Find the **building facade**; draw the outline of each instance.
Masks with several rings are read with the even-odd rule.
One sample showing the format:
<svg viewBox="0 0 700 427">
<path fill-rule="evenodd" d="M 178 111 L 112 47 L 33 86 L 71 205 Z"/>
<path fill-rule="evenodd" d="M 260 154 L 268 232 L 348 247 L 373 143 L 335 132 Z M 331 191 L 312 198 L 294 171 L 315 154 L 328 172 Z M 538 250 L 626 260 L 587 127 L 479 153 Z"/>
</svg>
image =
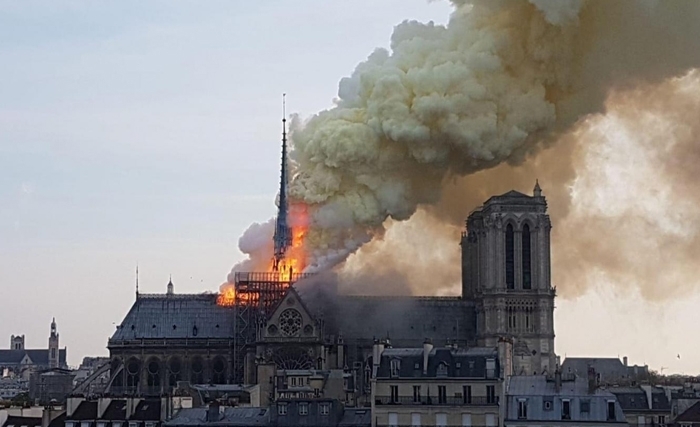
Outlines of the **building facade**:
<svg viewBox="0 0 700 427">
<path fill-rule="evenodd" d="M 25 336 L 21 335 L 17 336 L 13 335 L 10 340 L 10 349 L 0 349 L 0 376 L 5 372 L 12 377 L 20 377 L 28 381 L 32 373 L 41 370 L 52 368 L 56 368 L 67 369 L 67 348 L 59 349 L 59 337 L 55 320 L 53 319 L 50 326 L 50 332 L 48 340 L 48 348 L 38 349 L 27 349 L 25 346 Z"/>
<path fill-rule="evenodd" d="M 421 348 L 385 348 L 381 341 L 375 345 L 373 361 L 372 404 L 372 425 L 381 427 L 412 426 L 501 426 L 502 415 L 500 411 L 504 379 L 511 374 L 505 354 L 512 350 L 509 343 L 501 341 L 499 347 L 460 349 L 456 347 L 436 348 L 427 340 Z"/>
<path fill-rule="evenodd" d="M 529 374 L 552 373 L 557 363 L 554 347 L 554 327 L 553 318 L 555 291 L 551 283 L 550 235 L 551 225 L 546 202 L 537 183 L 531 196 L 515 191 L 492 197 L 480 208 L 471 213 L 467 220 L 467 229 L 462 237 L 463 297 L 475 300 L 477 307 L 477 339 L 481 346 L 495 346 L 500 337 L 507 336 L 515 338 L 516 374 Z"/>
<path fill-rule="evenodd" d="M 372 358 L 376 339 L 388 339 L 394 347 L 421 348 L 426 337 L 437 347 L 456 345 L 461 348 L 480 347 L 496 348 L 501 339 L 512 341 L 515 356 L 511 361 L 519 374 L 552 374 L 555 364 L 553 318 L 555 292 L 551 285 L 549 235 L 551 227 L 545 199 L 537 184 L 532 196 L 513 191 L 491 198 L 469 216 L 462 240 L 463 295 L 459 297 L 379 297 L 342 295 L 330 284 L 313 280 L 298 282 L 288 291 L 270 315 L 249 326 L 255 330 L 254 339 L 244 343 L 235 337 L 241 321 L 234 308 L 217 305 L 215 294 L 187 295 L 175 294 L 171 281 L 165 294 L 137 294 L 136 301 L 109 341 L 111 382 L 107 390 L 113 393 L 155 394 L 172 390 L 180 380 L 196 384 L 224 384 L 233 382 L 240 368 L 244 384 L 262 384 L 261 379 L 275 376 L 274 372 L 300 370 L 341 371 L 362 403 L 371 393 Z M 260 368 L 270 369 L 270 364 L 275 369 L 261 373 Z"/>
<path fill-rule="evenodd" d="M 580 426 L 603 427 L 626 426 L 627 422 L 615 395 L 605 390 L 599 388 L 595 379 L 575 377 L 565 379 L 557 372 L 553 378 L 548 378 L 542 375 L 512 376 L 507 387 L 506 413 L 504 426 Z"/>
</svg>

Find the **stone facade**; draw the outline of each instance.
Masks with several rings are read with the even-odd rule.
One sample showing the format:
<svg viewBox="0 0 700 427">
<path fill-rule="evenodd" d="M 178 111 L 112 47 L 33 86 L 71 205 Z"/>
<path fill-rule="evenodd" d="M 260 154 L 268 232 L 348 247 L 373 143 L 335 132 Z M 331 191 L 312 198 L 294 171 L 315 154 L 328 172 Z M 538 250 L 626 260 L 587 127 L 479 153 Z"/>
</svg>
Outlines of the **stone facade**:
<svg viewBox="0 0 700 427">
<path fill-rule="evenodd" d="M 495 346 L 499 338 L 505 336 L 514 338 L 514 347 L 516 374 L 529 374 L 552 373 L 557 363 L 554 348 L 554 329 L 553 318 L 555 291 L 551 284 L 550 261 L 550 237 L 551 225 L 546 202 L 537 184 L 533 197 L 514 191 L 490 198 L 483 206 L 470 214 L 467 220 L 467 229 L 462 238 L 463 298 L 476 300 L 477 308 L 477 339 L 481 346 Z"/>
</svg>

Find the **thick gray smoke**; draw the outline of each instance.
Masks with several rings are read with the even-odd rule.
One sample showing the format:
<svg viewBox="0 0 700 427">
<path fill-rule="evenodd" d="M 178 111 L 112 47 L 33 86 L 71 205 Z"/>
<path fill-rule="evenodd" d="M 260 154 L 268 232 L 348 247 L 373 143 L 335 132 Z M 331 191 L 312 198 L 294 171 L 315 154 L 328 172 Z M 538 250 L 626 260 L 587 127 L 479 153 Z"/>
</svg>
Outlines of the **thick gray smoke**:
<svg viewBox="0 0 700 427">
<path fill-rule="evenodd" d="M 324 270 L 345 260 L 369 241 L 381 239 L 385 233 L 385 224 L 410 218 L 422 206 L 431 219 L 449 220 L 447 225 L 461 222 L 465 214 L 488 196 L 487 191 L 511 182 L 522 190 L 522 182 L 514 178 L 549 175 L 563 180 L 550 186 L 550 201 L 560 196 L 560 207 L 552 206 L 552 215 L 563 219 L 570 212 L 572 196 L 559 182 L 571 183 L 576 176 L 577 156 L 583 153 L 576 132 L 582 132 L 592 115 L 604 112 L 610 92 L 623 92 L 651 88 L 700 65 L 700 3 L 694 0 L 454 0 L 455 9 L 447 26 L 405 22 L 396 27 L 389 50 L 378 49 L 339 85 L 337 106 L 303 122 L 296 121 L 292 131 L 295 177 L 289 190 L 295 200 L 310 206 L 310 228 L 304 244 L 310 257 L 310 270 Z M 454 221 L 453 206 L 464 205 L 459 222 Z M 549 152 L 561 153 L 561 161 Z M 446 266 L 435 264 L 433 272 Z M 551 167 L 553 170 L 537 169 L 536 166 Z"/>
</svg>

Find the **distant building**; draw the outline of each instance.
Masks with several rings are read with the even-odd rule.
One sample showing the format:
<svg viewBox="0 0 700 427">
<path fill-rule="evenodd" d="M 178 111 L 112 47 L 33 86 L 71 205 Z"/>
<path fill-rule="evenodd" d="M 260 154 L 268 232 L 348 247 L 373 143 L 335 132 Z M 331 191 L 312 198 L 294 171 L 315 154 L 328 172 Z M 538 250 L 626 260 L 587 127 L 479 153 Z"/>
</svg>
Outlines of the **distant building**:
<svg viewBox="0 0 700 427">
<path fill-rule="evenodd" d="M 533 376 L 511 376 L 506 392 L 507 400 L 505 408 L 506 413 L 504 426 L 526 426 L 530 425 L 545 426 L 578 426 L 582 425 L 591 426 L 625 426 L 627 423 L 621 407 L 617 402 L 615 395 L 598 387 L 595 377 L 586 379 L 573 377 L 563 380 L 561 374 L 556 374 L 553 380 L 541 375 Z"/>
<path fill-rule="evenodd" d="M 621 362 L 619 358 L 589 358 L 567 357 L 562 364 L 561 369 L 563 375 L 574 375 L 585 378 L 589 368 L 593 368 L 599 377 L 598 380 L 601 384 L 614 385 L 633 385 L 649 379 L 649 369 L 647 365 L 641 366 L 635 365 L 630 367 L 626 356 Z"/>
<path fill-rule="evenodd" d="M 632 425 L 658 425 L 663 426 L 670 423 L 672 414 L 670 402 L 664 389 L 648 385 L 633 387 L 612 387 L 607 389 L 616 396 L 628 422 Z"/>
<path fill-rule="evenodd" d="M 51 323 L 50 333 L 48 343 L 48 348 L 42 349 L 26 349 L 24 335 L 18 336 L 11 336 L 10 343 L 10 349 L 0 349 L 0 372 L 7 370 L 11 376 L 20 376 L 28 380 L 33 371 L 52 368 L 61 368 L 65 369 L 68 367 L 66 362 L 67 348 L 59 349 L 59 335 L 57 331 L 55 319 Z"/>
<path fill-rule="evenodd" d="M 68 396 L 72 392 L 75 374 L 70 370 L 55 368 L 33 372 L 30 378 L 29 387 L 29 393 L 31 400 L 41 405 L 58 404 L 63 404 Z"/>
<path fill-rule="evenodd" d="M 375 344 L 373 361 L 372 402 L 372 425 L 377 427 L 410 425 L 435 426 L 475 425 L 482 426 L 499 426 L 501 417 L 499 413 L 504 378 L 511 374 L 509 367 L 512 363 L 506 354 L 512 350 L 509 342 L 502 341 L 497 348 L 477 348 L 459 349 L 454 347 L 436 348 L 427 340 L 422 348 L 385 348 L 382 342 Z"/>
</svg>

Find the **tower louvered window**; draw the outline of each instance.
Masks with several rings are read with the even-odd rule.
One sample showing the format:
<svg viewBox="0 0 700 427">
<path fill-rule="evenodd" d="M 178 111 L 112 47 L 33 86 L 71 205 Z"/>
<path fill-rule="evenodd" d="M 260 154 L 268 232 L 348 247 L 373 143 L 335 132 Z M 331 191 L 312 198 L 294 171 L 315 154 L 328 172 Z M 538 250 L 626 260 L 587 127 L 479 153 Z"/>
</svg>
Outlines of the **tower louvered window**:
<svg viewBox="0 0 700 427">
<path fill-rule="evenodd" d="M 515 282 L 514 259 L 514 230 L 512 224 L 508 224 L 506 229 L 505 244 L 505 258 L 506 280 L 506 284 L 508 289 L 514 289 Z"/>
<path fill-rule="evenodd" d="M 522 235 L 522 277 L 523 289 L 532 289 L 531 259 L 531 238 L 529 225 L 525 224 L 523 228 Z"/>
</svg>

